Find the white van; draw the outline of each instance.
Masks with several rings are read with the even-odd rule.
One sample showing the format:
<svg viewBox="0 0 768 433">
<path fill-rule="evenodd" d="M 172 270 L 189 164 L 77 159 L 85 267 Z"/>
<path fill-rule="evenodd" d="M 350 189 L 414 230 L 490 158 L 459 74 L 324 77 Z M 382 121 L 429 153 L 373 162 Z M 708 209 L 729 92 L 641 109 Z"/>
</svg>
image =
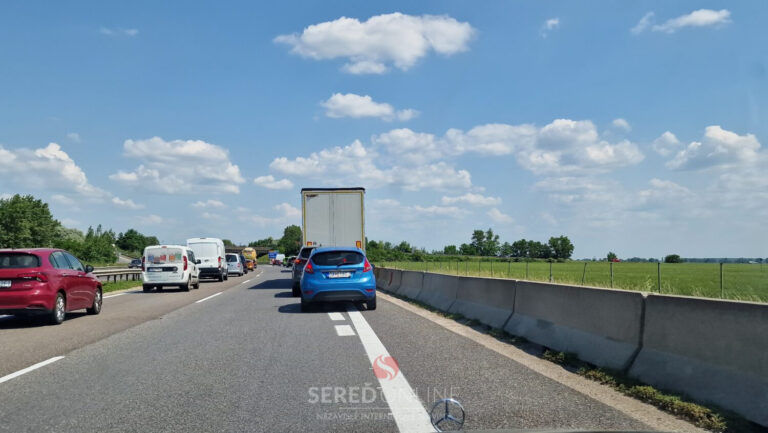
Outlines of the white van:
<svg viewBox="0 0 768 433">
<path fill-rule="evenodd" d="M 226 259 L 226 251 L 222 240 L 217 238 L 192 238 L 187 240 L 187 247 L 193 251 L 196 257 L 201 262 L 197 265 L 200 271 L 200 278 L 214 278 L 220 281 L 228 280 L 228 269 Z"/>
<path fill-rule="evenodd" d="M 143 289 L 145 293 L 156 287 L 160 291 L 163 287 L 172 286 L 180 287 L 184 292 L 192 288 L 198 289 L 200 285 L 198 263 L 193 251 L 184 246 L 178 245 L 154 245 L 145 248 L 142 258 L 142 267 Z"/>
</svg>

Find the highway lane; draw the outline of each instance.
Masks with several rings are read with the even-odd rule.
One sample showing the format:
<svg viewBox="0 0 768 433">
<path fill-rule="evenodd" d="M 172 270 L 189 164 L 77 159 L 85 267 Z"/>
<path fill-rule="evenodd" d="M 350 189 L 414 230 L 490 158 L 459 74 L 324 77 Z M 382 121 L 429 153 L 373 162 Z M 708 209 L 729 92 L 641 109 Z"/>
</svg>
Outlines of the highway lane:
<svg viewBox="0 0 768 433">
<path fill-rule="evenodd" d="M 654 426 L 644 424 L 622 412 L 541 375 L 524 366 L 394 304 L 381 300 L 377 311 L 360 311 L 351 305 L 326 306 L 310 313 L 300 313 L 297 299 L 290 296 L 290 274 L 278 268 L 264 267 L 264 275 L 246 285 L 230 278 L 229 289 L 200 303 L 186 301 L 184 306 L 78 349 L 54 354 L 65 358 L 0 384 L 0 431 L 383 431 L 424 431 L 425 405 L 447 394 L 459 398 L 468 410 L 467 429 L 558 427 L 654 430 Z M 370 359 L 378 341 L 400 364 L 396 379 L 377 379 Z M 417 413 L 413 420 L 403 413 L 403 402 Z M 395 390 L 385 402 L 378 387 Z M 421 400 L 413 404 L 403 383 Z"/>
<path fill-rule="evenodd" d="M 67 314 L 67 319 L 63 324 L 56 326 L 42 325 L 38 322 L 20 319 L 12 316 L 0 317 L 0 348 L 12 348 L 12 350 L 0 350 L 0 377 L 39 362 L 71 351 L 147 321 L 159 318 L 171 311 L 215 293 L 235 287 L 244 281 L 254 279 L 261 269 L 241 277 L 230 277 L 227 281 L 219 283 L 213 280 L 201 280 L 200 289 L 183 292 L 175 288 L 167 288 L 160 292 L 143 293 L 141 288 L 109 293 L 105 293 L 102 313 L 96 316 L 87 316 L 84 310 Z"/>
</svg>

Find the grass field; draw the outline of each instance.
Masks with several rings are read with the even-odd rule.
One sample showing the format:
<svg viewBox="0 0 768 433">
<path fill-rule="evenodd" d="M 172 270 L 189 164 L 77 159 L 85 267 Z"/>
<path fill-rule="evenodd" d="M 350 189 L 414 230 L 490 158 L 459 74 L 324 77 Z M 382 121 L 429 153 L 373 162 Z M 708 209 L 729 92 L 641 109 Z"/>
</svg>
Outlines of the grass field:
<svg viewBox="0 0 768 433">
<path fill-rule="evenodd" d="M 574 284 L 598 287 L 609 287 L 658 293 L 764 302 L 768 302 L 768 265 L 754 264 L 723 264 L 722 292 L 721 293 L 720 265 L 716 263 L 689 263 L 671 264 L 661 263 L 660 269 L 656 263 L 633 263 L 627 262 L 613 263 L 613 279 L 611 283 L 611 264 L 607 262 L 575 262 L 552 263 L 552 282 Z M 493 262 L 467 261 L 465 262 L 381 262 L 381 266 L 399 269 L 424 271 L 447 274 L 546 281 L 550 281 L 550 262 Z M 659 268 L 661 286 L 659 287 Z"/>
</svg>

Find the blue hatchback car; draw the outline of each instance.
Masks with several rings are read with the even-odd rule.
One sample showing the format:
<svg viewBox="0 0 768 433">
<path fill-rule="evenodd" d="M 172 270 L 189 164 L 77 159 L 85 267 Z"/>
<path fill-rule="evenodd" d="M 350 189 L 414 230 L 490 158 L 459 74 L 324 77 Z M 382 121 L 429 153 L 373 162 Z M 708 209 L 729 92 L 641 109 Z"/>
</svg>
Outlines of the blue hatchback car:
<svg viewBox="0 0 768 433">
<path fill-rule="evenodd" d="M 354 247 L 320 247 L 313 250 L 304 268 L 300 282 L 301 296 L 301 311 L 308 311 L 312 303 L 342 301 L 365 302 L 368 310 L 376 310 L 376 283 L 372 267 L 362 250 Z"/>
</svg>

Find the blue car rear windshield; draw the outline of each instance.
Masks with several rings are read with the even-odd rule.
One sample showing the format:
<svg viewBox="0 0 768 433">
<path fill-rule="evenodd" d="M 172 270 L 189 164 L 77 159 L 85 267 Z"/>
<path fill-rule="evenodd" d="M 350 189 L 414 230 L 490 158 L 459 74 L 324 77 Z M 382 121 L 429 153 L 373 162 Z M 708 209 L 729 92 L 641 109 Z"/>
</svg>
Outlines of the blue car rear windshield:
<svg viewBox="0 0 768 433">
<path fill-rule="evenodd" d="M 365 257 L 361 254 L 353 251 L 329 251 L 315 254 L 312 258 L 312 260 L 316 265 L 321 266 L 357 265 L 363 262 Z"/>
<path fill-rule="evenodd" d="M 27 268 L 35 268 L 40 266 L 40 259 L 35 255 L 23 253 L 0 253 L 0 269 Z"/>
</svg>

